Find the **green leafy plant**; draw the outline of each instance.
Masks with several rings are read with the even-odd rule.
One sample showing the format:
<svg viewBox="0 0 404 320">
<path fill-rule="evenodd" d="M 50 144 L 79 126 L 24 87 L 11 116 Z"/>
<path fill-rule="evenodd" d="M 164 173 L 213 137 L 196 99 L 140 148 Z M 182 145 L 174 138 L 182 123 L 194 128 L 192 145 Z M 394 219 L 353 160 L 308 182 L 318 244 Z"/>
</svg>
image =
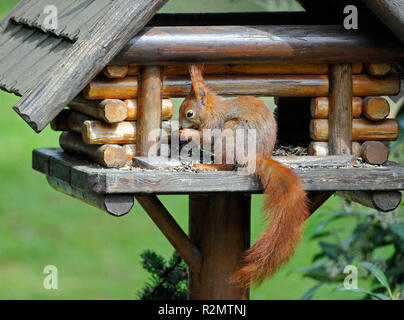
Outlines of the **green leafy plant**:
<svg viewBox="0 0 404 320">
<path fill-rule="evenodd" d="M 142 300 L 185 300 L 187 297 L 187 267 L 185 263 L 175 251 L 174 253 L 168 262 L 161 256 L 151 251 L 146 251 L 141 254 L 143 268 L 151 274 L 151 280 L 145 284 L 141 291 L 138 292 L 138 297 Z"/>
<path fill-rule="evenodd" d="M 396 300 L 403 296 L 404 288 L 404 232 L 403 208 L 392 213 L 371 212 L 367 213 L 355 211 L 349 204 L 343 211 L 331 214 L 327 219 L 319 224 L 315 229 L 312 236 L 312 240 L 319 240 L 321 252 L 313 258 L 313 265 L 298 269 L 299 272 L 304 272 L 304 276 L 315 280 L 319 282 L 305 294 L 301 299 L 311 299 L 324 284 L 336 284 L 336 290 L 357 292 L 366 294 L 364 299 L 387 299 Z M 354 289 L 345 289 L 341 285 L 346 277 L 344 270 L 347 265 L 359 266 L 358 277 L 365 282 L 370 279 L 370 291 L 362 288 Z M 339 222 L 340 225 L 345 225 L 344 221 L 349 218 L 357 220 L 356 227 L 346 236 L 346 230 L 336 228 L 333 224 Z"/>
</svg>

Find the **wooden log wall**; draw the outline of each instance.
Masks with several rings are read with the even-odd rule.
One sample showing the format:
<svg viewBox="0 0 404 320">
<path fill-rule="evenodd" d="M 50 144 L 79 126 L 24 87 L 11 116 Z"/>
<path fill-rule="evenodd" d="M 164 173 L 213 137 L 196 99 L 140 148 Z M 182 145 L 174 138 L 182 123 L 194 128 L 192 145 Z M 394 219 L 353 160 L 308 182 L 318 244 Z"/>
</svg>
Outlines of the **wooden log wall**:
<svg viewBox="0 0 404 320">
<path fill-rule="evenodd" d="M 377 142 L 397 139 L 399 130 L 397 121 L 388 117 L 390 110 L 389 102 L 382 96 L 399 94 L 400 88 L 400 81 L 397 75 L 391 73 L 392 67 L 390 62 L 385 63 L 377 59 L 375 63 L 332 64 L 326 63 L 304 63 L 296 62 L 284 63 L 226 64 L 220 63 L 206 64 L 204 70 L 207 84 L 220 95 L 231 95 L 277 96 L 284 102 L 278 115 L 286 114 L 293 105 L 296 113 L 302 103 L 312 101 L 307 116 L 312 118 L 311 123 L 305 121 L 305 126 L 290 124 L 284 125 L 292 120 L 278 119 L 280 140 L 284 143 L 288 143 L 290 139 L 280 133 L 299 127 L 306 132 L 299 135 L 308 137 L 302 141 L 311 155 L 322 156 L 336 154 L 351 154 L 362 157 L 365 161 L 373 164 L 384 163 L 388 155 L 383 144 Z M 162 128 L 165 135 L 170 133 L 169 121 L 173 115 L 173 102 L 168 98 L 183 97 L 189 94 L 191 82 L 188 73 L 188 67 L 184 64 L 164 64 L 160 66 L 143 66 L 135 64 L 122 64 L 126 60 L 121 60 L 104 68 L 103 72 L 84 89 L 82 95 L 73 100 L 69 105 L 70 110 L 64 110 L 52 123 L 52 128 L 59 131 L 70 131 L 80 135 L 84 145 L 74 144 L 77 152 L 104 166 L 120 166 L 122 161 L 115 161 L 119 165 L 106 163 L 105 159 L 94 157 L 94 153 L 100 155 L 100 147 L 110 151 L 113 145 L 120 145 L 125 152 L 127 162 L 137 155 L 145 155 L 150 147 L 146 138 L 154 128 Z M 73 152 L 72 147 L 67 147 L 65 142 L 65 150 Z M 368 142 L 362 147 L 361 142 Z"/>
<path fill-rule="evenodd" d="M 368 95 L 363 92 L 358 95 L 355 90 L 355 80 L 353 80 L 352 101 L 351 99 L 352 111 L 342 110 L 343 105 L 348 105 L 349 97 L 345 97 L 345 102 L 335 100 L 342 99 L 341 93 L 347 93 L 348 90 L 336 89 L 330 84 L 330 96 L 313 98 L 311 104 L 311 114 L 312 118 L 310 126 L 310 133 L 312 141 L 309 146 L 309 155 L 320 156 L 343 152 L 338 144 L 343 143 L 347 151 L 349 145 L 351 154 L 361 157 L 368 164 L 380 165 L 384 163 L 388 160 L 388 148 L 381 141 L 388 141 L 397 140 L 399 133 L 399 125 L 396 119 L 388 119 L 390 112 L 390 106 L 388 100 L 382 97 L 387 94 L 372 95 Z M 366 63 L 364 69 L 368 76 L 380 80 L 390 76 L 392 68 L 391 63 Z M 348 80 L 343 80 L 340 74 L 340 81 L 334 81 L 336 83 L 344 83 L 349 87 Z M 345 124 L 336 124 L 337 119 Z M 350 115 L 349 119 L 341 119 Z M 338 77 L 336 70 L 335 78 Z M 352 80 L 356 76 L 352 75 Z M 330 83 L 333 83 L 330 77 Z M 335 112 L 331 112 L 333 108 Z"/>
</svg>

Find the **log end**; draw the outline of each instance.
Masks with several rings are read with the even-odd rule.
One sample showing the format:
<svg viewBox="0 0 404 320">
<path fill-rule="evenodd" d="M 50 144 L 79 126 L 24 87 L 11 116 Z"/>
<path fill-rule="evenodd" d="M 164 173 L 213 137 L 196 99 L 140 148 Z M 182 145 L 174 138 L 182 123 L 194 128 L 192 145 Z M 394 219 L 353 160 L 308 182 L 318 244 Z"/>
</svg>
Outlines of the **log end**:
<svg viewBox="0 0 404 320">
<path fill-rule="evenodd" d="M 119 100 L 110 100 L 105 103 L 105 107 L 104 120 L 108 123 L 117 123 L 126 120 L 128 116 L 128 110 L 124 102 Z"/>
<path fill-rule="evenodd" d="M 114 216 L 119 217 L 123 216 L 130 212 L 130 211 L 133 207 L 134 203 L 134 196 L 132 195 L 120 194 L 106 194 L 105 197 L 104 204 L 106 211 L 110 214 Z"/>
<path fill-rule="evenodd" d="M 392 69 L 392 65 L 389 63 L 368 63 L 370 64 L 366 64 L 366 69 L 367 73 L 373 76 L 384 76 L 388 74 L 391 70 Z"/>
<path fill-rule="evenodd" d="M 367 141 L 362 144 L 361 149 L 361 156 L 363 160 L 370 164 L 377 165 L 381 165 L 385 163 L 388 159 L 389 153 L 388 149 L 383 143 L 376 141 Z"/>
<path fill-rule="evenodd" d="M 390 105 L 388 101 L 384 98 L 378 97 L 369 97 L 364 99 L 364 108 L 363 113 L 366 118 L 373 121 L 380 121 L 385 119 L 389 116 L 390 112 Z"/>
</svg>

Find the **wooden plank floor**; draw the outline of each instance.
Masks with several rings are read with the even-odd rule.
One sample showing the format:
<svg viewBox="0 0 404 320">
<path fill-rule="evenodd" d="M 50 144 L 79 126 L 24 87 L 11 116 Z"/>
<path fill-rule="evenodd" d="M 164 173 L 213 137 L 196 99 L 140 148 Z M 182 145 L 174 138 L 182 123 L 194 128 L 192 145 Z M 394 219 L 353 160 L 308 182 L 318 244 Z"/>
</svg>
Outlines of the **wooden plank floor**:
<svg viewBox="0 0 404 320">
<path fill-rule="evenodd" d="M 129 194 L 144 193 L 173 194 L 182 194 L 216 192 L 235 192 L 262 193 L 262 188 L 257 179 L 246 175 L 241 175 L 236 172 L 177 172 L 149 170 L 106 169 L 97 165 L 91 164 L 85 160 L 65 153 L 60 149 L 38 149 L 33 151 L 33 168 L 45 174 L 62 180 L 79 189 L 93 192 L 109 194 L 122 193 Z M 303 165 L 290 159 L 278 158 L 281 162 L 290 167 L 298 174 L 304 183 L 307 191 L 375 190 L 404 190 L 404 167 L 391 162 L 383 166 L 360 166 L 341 165 L 341 160 L 332 161 L 326 165 L 318 164 L 314 157 L 306 157 L 308 165 Z M 346 161 L 350 162 L 353 158 L 346 157 Z"/>
</svg>

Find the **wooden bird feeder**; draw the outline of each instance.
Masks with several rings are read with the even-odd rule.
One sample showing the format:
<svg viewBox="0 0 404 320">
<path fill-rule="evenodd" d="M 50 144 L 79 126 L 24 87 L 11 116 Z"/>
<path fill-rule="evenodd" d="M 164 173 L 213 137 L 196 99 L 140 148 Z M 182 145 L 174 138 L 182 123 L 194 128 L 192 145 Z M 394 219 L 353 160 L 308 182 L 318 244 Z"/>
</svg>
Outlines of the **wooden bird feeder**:
<svg viewBox="0 0 404 320">
<path fill-rule="evenodd" d="M 397 140 L 399 132 L 398 121 L 389 118 L 389 104 L 384 97 L 403 95 L 400 84 L 404 64 L 404 3 L 382 1 L 301 1 L 307 12 L 290 13 L 155 14 L 167 0 L 97 0 L 83 10 L 79 1 L 54 0 L 53 4 L 66 12 L 55 31 L 42 26 L 44 0 L 32 2 L 24 0 L 0 23 L 0 87 L 23 97 L 13 109 L 38 133 L 51 122 L 52 129 L 63 132 L 60 139 L 61 149 L 38 149 L 33 151 L 33 168 L 43 173 L 53 188 L 117 216 L 129 213 L 136 199 L 187 263 L 190 269 L 189 299 L 248 299 L 249 293 L 231 284 L 228 277 L 236 270 L 241 255 L 250 245 L 250 194 L 262 192 L 262 186 L 255 178 L 230 171 L 198 172 L 188 170 L 152 169 L 158 166 L 182 166 L 179 160 L 149 159 L 145 157 L 153 146 L 148 138 L 151 131 L 161 128 L 169 137 L 173 112 L 172 98 L 184 97 L 191 91 L 187 63 L 205 63 L 206 84 L 219 95 L 276 96 L 280 146 L 303 147 L 308 154 L 275 156 L 277 160 L 292 168 L 301 178 L 309 195 L 312 214 L 334 193 L 380 211 L 394 210 L 402 200 L 399 191 L 404 189 L 404 167 L 388 161 L 388 150 L 381 141 Z M 185 234 L 158 198 L 158 194 L 189 194 L 189 235 Z M 343 6 L 353 2 L 358 6 L 364 28 L 348 31 L 342 26 Z M 133 169 L 133 163 L 144 168 Z"/>
</svg>

